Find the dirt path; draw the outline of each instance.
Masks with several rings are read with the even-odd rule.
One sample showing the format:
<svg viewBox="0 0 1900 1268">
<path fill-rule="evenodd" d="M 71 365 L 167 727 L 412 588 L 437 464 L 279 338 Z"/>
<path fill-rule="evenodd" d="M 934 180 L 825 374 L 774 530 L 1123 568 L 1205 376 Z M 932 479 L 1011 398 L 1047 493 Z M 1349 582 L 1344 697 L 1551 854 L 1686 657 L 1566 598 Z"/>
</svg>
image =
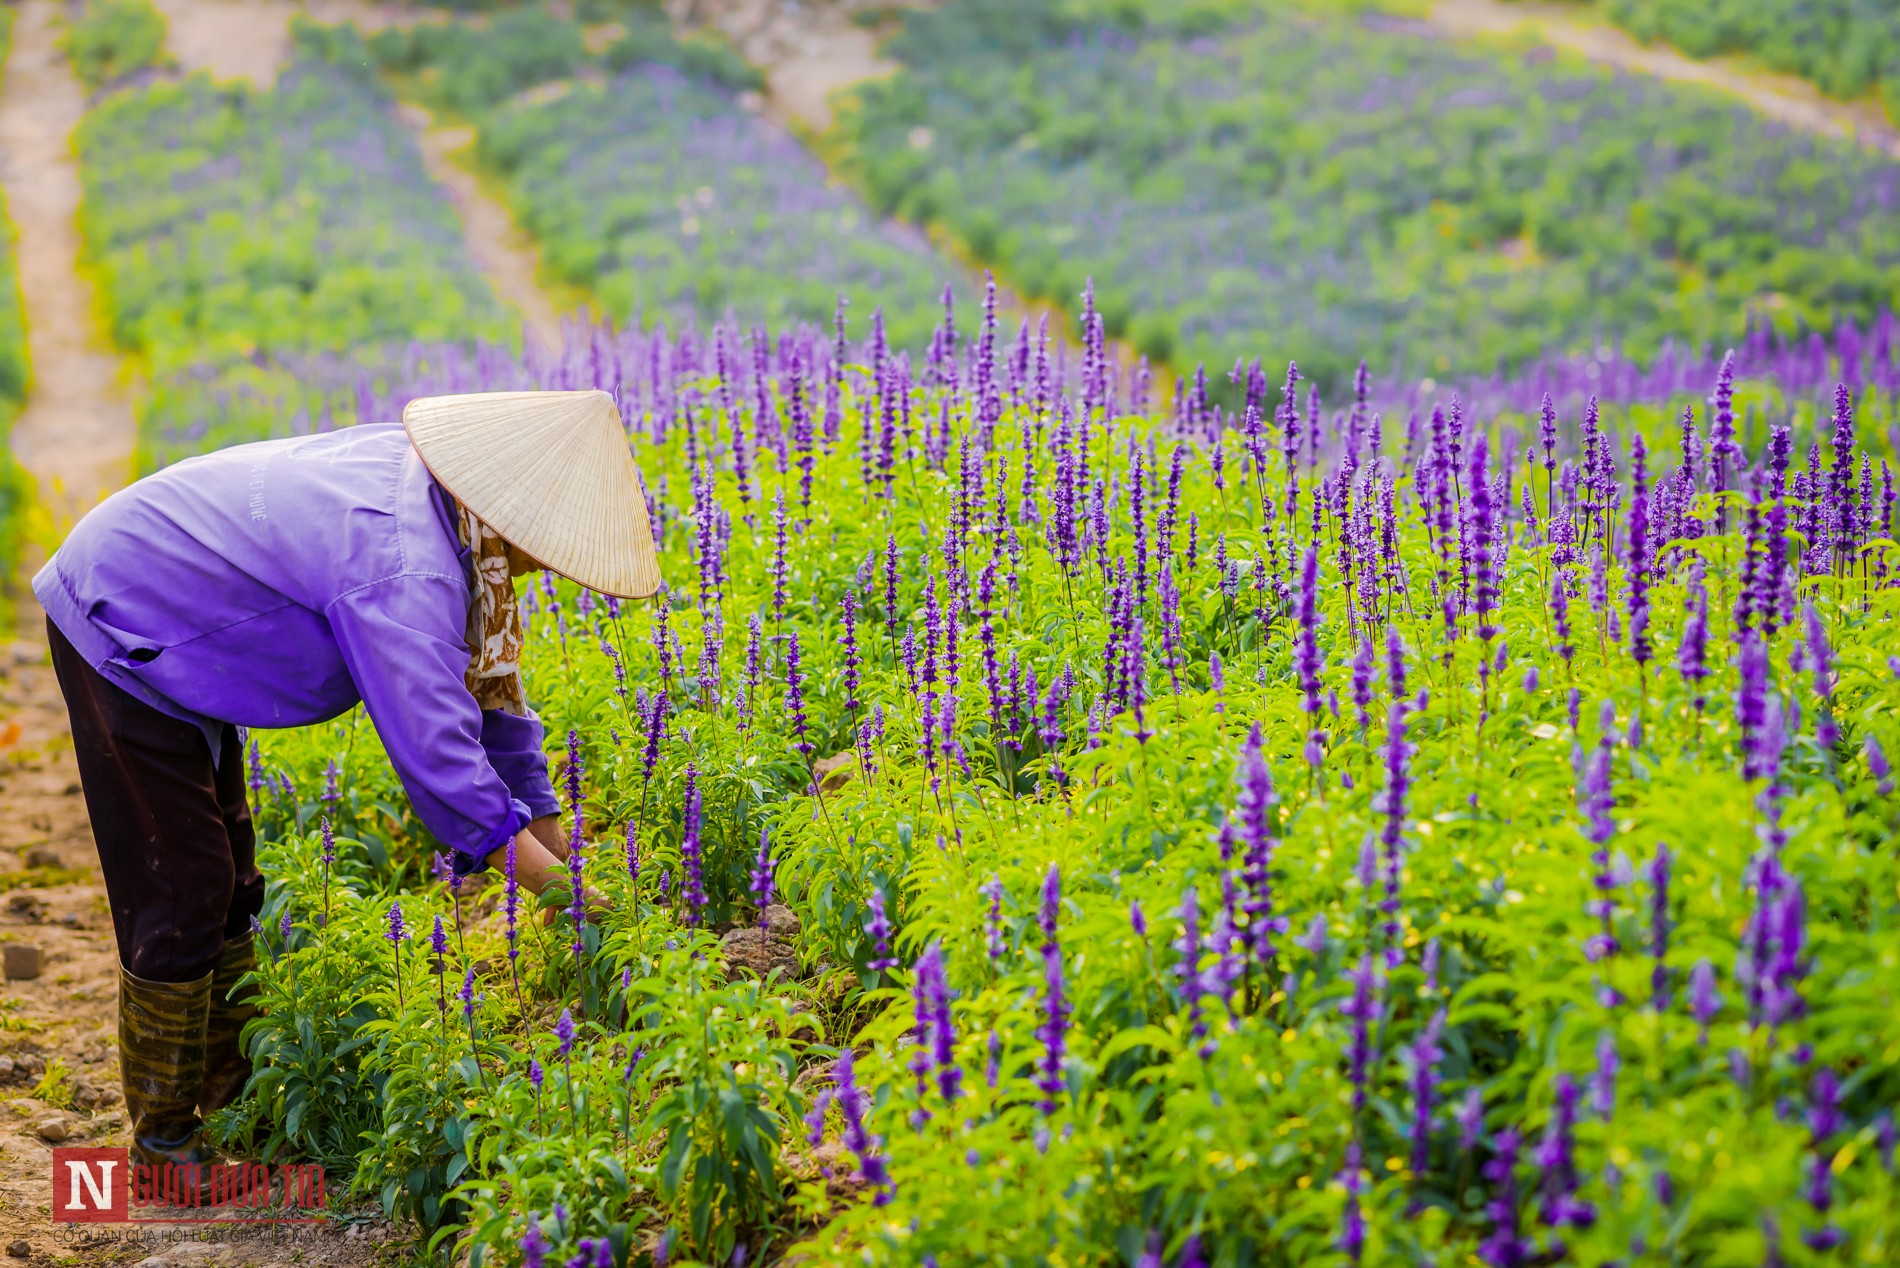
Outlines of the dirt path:
<svg viewBox="0 0 1900 1268">
<path fill-rule="evenodd" d="M 561 321 L 552 302 L 537 280 L 538 260 L 536 250 L 505 207 L 486 192 L 471 168 L 461 158 L 476 138 L 472 127 L 439 125 L 427 109 L 416 103 L 404 102 L 398 112 L 418 140 L 426 172 L 440 186 L 447 190 L 459 213 L 468 252 L 501 298 L 521 315 L 526 326 L 549 351 L 561 347 Z"/>
<path fill-rule="evenodd" d="M 899 66 L 879 55 L 879 43 L 884 33 L 877 24 L 860 26 L 861 14 L 885 14 L 894 7 L 919 7 L 916 3 L 895 5 L 877 0 L 663 0 L 674 23 L 684 29 L 712 25 L 726 35 L 740 55 L 760 69 L 765 78 L 767 113 L 782 125 L 821 134 L 831 128 L 831 94 L 855 84 L 894 73 Z"/>
<path fill-rule="evenodd" d="M 18 459 L 39 481 L 42 503 L 61 532 L 104 494 L 122 485 L 128 477 L 134 437 L 130 404 L 119 378 L 120 366 L 96 326 L 92 285 L 76 272 L 80 245 L 76 218 L 81 184 L 69 137 L 85 110 L 85 94 L 56 45 L 57 4 L 52 0 L 29 0 L 17 11 L 11 52 L 0 88 L 0 176 L 18 235 L 17 256 L 25 306 L 33 384 L 27 407 L 14 426 L 13 443 Z"/>
<path fill-rule="evenodd" d="M 66 728 L 65 709 L 46 659 L 39 612 L 21 585 L 20 641 L 0 648 L 0 946 L 43 962 L 36 978 L 6 981 L 0 1005 L 0 1243 L 50 1254 L 50 1149 L 55 1140 L 92 1144 L 123 1144 L 113 1026 L 117 960 Z M 16 15 L 12 47 L 0 86 L 0 175 L 15 228 L 32 370 L 32 391 L 12 435 L 17 457 L 36 480 L 47 521 L 38 530 L 60 533 L 128 476 L 135 432 L 128 398 L 95 320 L 91 286 L 77 273 L 79 180 L 69 136 L 86 109 L 82 90 L 57 46 L 55 0 L 28 0 Z M 70 1072 L 49 1100 L 25 1097 L 50 1066 Z M 29 548 L 27 568 L 37 565 L 39 550 Z"/>
<path fill-rule="evenodd" d="M 1554 45 L 1612 65 L 1666 79 L 1713 87 L 1741 98 L 1761 114 L 1797 129 L 1858 141 L 1900 159 L 1900 134 L 1872 103 L 1846 103 L 1826 98 L 1802 79 L 1752 69 L 1733 59 L 1695 60 L 1665 45 L 1643 45 L 1624 31 L 1581 17 L 1576 9 L 1553 5 L 1484 0 L 1436 0 L 1430 11 L 1429 24 L 1460 38 L 1533 32 Z"/>
</svg>

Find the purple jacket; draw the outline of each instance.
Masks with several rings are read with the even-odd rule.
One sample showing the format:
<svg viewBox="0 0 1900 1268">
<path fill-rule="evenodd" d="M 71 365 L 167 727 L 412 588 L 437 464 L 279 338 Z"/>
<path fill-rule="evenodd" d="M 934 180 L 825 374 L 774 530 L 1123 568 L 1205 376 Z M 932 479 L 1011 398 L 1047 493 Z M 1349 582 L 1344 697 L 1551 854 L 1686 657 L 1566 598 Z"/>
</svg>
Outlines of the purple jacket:
<svg viewBox="0 0 1900 1268">
<path fill-rule="evenodd" d="M 465 685 L 471 556 L 459 543 L 450 502 L 397 425 L 365 425 L 331 433 L 245 445 L 179 462 L 118 492 L 84 517 L 34 581 L 32 588 L 51 620 L 102 676 L 165 713 L 202 726 L 215 756 L 222 724 L 283 729 L 323 722 L 363 701 L 418 815 L 467 873 L 535 816 L 557 813 L 538 720 L 481 710 Z"/>
</svg>

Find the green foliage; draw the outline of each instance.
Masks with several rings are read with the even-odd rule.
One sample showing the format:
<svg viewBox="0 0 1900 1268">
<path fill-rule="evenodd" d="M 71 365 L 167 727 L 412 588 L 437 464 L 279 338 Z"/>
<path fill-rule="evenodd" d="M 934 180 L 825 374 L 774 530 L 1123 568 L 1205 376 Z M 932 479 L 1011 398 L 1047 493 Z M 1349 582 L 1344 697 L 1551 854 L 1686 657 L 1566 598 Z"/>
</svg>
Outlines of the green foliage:
<svg viewBox="0 0 1900 1268">
<path fill-rule="evenodd" d="M 171 59 L 164 49 L 168 23 L 150 0 L 84 0 L 77 18 L 70 23 L 59 42 L 87 90 L 96 93 L 109 88 L 143 70 L 171 65 Z"/>
<path fill-rule="evenodd" d="M 468 258 L 453 211 L 423 171 L 414 142 L 392 115 L 388 99 L 371 75 L 347 61 L 347 51 L 306 26 L 302 51 L 270 91 L 199 76 L 115 95 L 87 117 L 75 137 L 85 186 L 80 215 L 88 266 L 96 275 L 113 339 L 138 359 L 152 386 L 138 404 L 144 462 L 149 466 L 212 445 L 325 425 L 332 410 L 353 405 L 357 384 L 395 365 L 410 340 L 504 339 L 511 325 Z"/>
<path fill-rule="evenodd" d="M 1091 277 L 1107 322 L 1182 369 L 1230 366 L 1236 356 L 1293 359 L 1325 385 L 1344 385 L 1362 355 L 1411 377 L 1486 372 L 1552 353 L 1585 351 L 1612 333 L 1645 360 L 1668 341 L 1736 340 L 1752 307 L 1783 323 L 1867 319 L 1900 296 L 1900 228 L 1875 207 L 1893 176 L 1888 161 L 1848 145 L 1788 134 L 1720 96 L 1583 65 L 1461 47 L 1405 30 L 1271 7 L 1089 3 L 1079 11 L 1062 0 L 956 0 L 930 12 L 912 13 L 887 49 L 903 73 L 862 86 L 840 125 L 851 177 L 878 210 L 942 228 L 987 257 L 1018 292 L 1071 309 Z"/>
<path fill-rule="evenodd" d="M 1065 569 L 1045 534 L 980 497 L 962 572 L 941 570 L 945 518 L 961 514 L 957 462 L 899 453 L 888 496 L 866 488 L 851 444 L 814 456 L 812 500 L 763 447 L 744 497 L 727 466 L 690 502 L 683 427 L 635 412 L 634 448 L 653 492 L 670 601 L 631 609 L 550 581 L 523 585 L 527 686 L 559 755 L 570 727 L 581 737 L 586 880 L 604 899 L 574 949 L 569 919 L 523 920 L 514 960 L 492 875 L 450 894 L 420 878 L 418 841 L 343 853 L 353 898 L 326 923 L 309 826 L 320 812 L 395 829 L 393 784 L 347 721 L 263 738 L 262 770 L 286 773 L 256 800 L 275 853 L 269 917 L 294 912 L 293 948 L 268 972 L 337 984 L 320 1005 L 340 1013 L 347 989 L 372 1010 L 354 1076 L 366 1105 L 357 1184 L 482 1264 L 510 1262 L 531 1223 L 560 1263 L 597 1237 L 634 1262 L 663 1239 L 706 1263 L 803 1251 L 817 1262 L 1116 1262 L 1158 1242 L 1172 1261 L 1194 1237 L 1211 1263 L 1337 1261 L 1348 1140 L 1361 1143 L 1369 1262 L 1466 1259 L 1491 1229 L 1483 1167 L 1506 1127 L 1534 1142 L 1548 1129 L 1558 1076 L 1587 1080 L 1613 1044 L 1612 1113 L 1585 1112 L 1575 1131 L 1580 1192 L 1597 1221 L 1561 1232 L 1577 1263 L 1625 1259 L 1634 1240 L 1681 1261 L 1800 1253 L 1799 1235 L 1827 1221 L 1876 1259 L 1895 1239 L 1896 1181 L 1877 1156 L 1875 1115 L 1900 1100 L 1896 803 L 1867 754 L 1900 747 L 1900 699 L 1882 631 L 1897 613 L 1890 538 L 1876 532 L 1866 578 L 1823 571 L 1800 582 L 1833 647 L 1825 697 L 1791 659 L 1808 638 L 1800 619 L 1772 636 L 1770 692 L 1794 736 L 1773 779 L 1743 780 L 1732 617 L 1743 501 L 1697 496 L 1698 536 L 1673 538 L 1650 591 L 1654 659 L 1639 665 L 1623 632 L 1625 516 L 1577 510 L 1590 546 L 1614 531 L 1603 606 L 1575 596 L 1566 655 L 1545 599 L 1556 576 L 1589 579 L 1514 513 L 1502 529 L 1496 630 L 1444 618 L 1430 593 L 1459 591 L 1459 558 L 1439 555 L 1391 427 L 1379 471 L 1396 479 L 1395 564 L 1373 609 L 1337 569 L 1335 511 L 1320 520 L 1315 632 L 1321 689 L 1310 705 L 1299 680 L 1297 574 L 1310 491 L 1288 526 L 1289 478 L 1275 451 L 1260 479 L 1235 457 L 1218 485 L 1205 451 L 1151 420 L 1096 421 L 1088 460 L 1129 488 L 1128 453 L 1143 452 L 1150 562 L 1180 588 L 1178 625 L 1151 597 L 1142 706 L 1106 705 L 1123 661 L 1105 573 L 1138 547 L 1126 496 L 1111 504 L 1109 536 Z M 1806 895 L 1805 1012 L 1768 1027 L 1734 975 L 1768 837 Z M 1182 973 L 1213 974 L 1231 934 L 1263 916 L 1221 914 L 1239 865 L 1237 772 L 1256 728 L 1272 779 L 1271 952 L 1189 1007 Z M 888 904 L 900 964 L 936 942 L 948 968 L 958 1095 L 918 1075 L 913 971 L 876 969 L 866 910 L 873 891 Z M 754 921 L 751 868 L 764 833 L 809 976 L 758 981 L 733 971 L 727 926 Z M 1480 1097 L 1480 1144 L 1464 1150 L 1448 1109 L 1432 1120 L 1424 1170 L 1411 1167 L 1412 1045 L 1443 1010 L 1440 1105 Z M 1389 627 L 1405 647 L 1409 791 L 1396 811 L 1388 797 L 1391 684 L 1370 671 L 1360 717 L 1351 662 Z M 831 1050 L 854 1048 L 867 1130 L 890 1183 L 863 1182 L 837 1105 L 819 1111 L 820 1145 L 802 1134 Z M 1830 1211 L 1818 1216 L 1802 1196 L 1815 1146 L 1799 1114 L 1823 1065 L 1845 1079 Z M 1008 402 L 990 465 L 1031 476 L 1049 516 L 1053 433 Z M 1355 1107 L 1351 973 L 1390 940 L 1361 1108 Z M 1073 1010 L 1055 1096 L 1041 1088 L 1048 946 L 1055 947 Z M 1697 558 L 1706 564 L 1711 679 L 1691 680 L 1673 668 Z M 1077 681 L 1054 715 L 988 700 L 989 656 L 1000 680 Z M 682 902 L 688 772 L 702 799 L 703 922 Z M 1640 432 L 1662 453 L 1680 408 L 1606 412 L 1619 456 Z M 941 600 L 960 595 L 958 670 L 940 639 L 926 660 L 925 577 Z M 1815 432 L 1813 407 L 1750 383 L 1737 409 Z M 699 596 L 695 516 L 730 525 L 718 587 Z M 1584 773 L 1601 755 L 1609 783 L 1605 861 L 1595 863 Z M 811 794 L 811 760 L 850 750 L 875 709 L 882 721 L 844 777 Z M 410 926 L 399 1005 L 379 914 L 400 897 Z M 1661 843 L 1672 853 L 1665 944 L 1654 958 L 1656 885 L 1641 873 Z M 1704 1037 L 1688 1006 L 1690 972 L 1706 960 L 1721 995 Z M 846 687 L 840 604 L 859 602 L 857 704 Z M 922 725 L 954 673 L 961 683 L 948 748 Z M 1185 463 L 1167 545 L 1153 535 L 1177 444 Z M 659 690 L 668 694 L 658 765 L 645 764 L 644 718 Z M 1396 824 L 1398 904 L 1389 933 L 1381 833 Z M 792 720 L 785 638 L 803 647 L 802 732 Z M 1181 903 L 1193 892 L 1207 949 L 1183 961 Z M 878 406 L 851 375 L 844 393 L 846 437 Z M 783 584 L 774 579 L 773 503 L 783 495 L 789 520 Z M 1040 929 L 1039 889 L 1052 865 L 1061 881 L 1052 937 Z M 421 946 L 438 912 L 451 932 L 442 978 Z M 1874 393 L 1859 401 L 1864 435 L 1891 424 L 1892 402 Z M 722 635 L 758 618 L 757 673 Z M 898 546 L 899 600 L 884 604 L 885 543 Z M 550 1032 L 565 1009 L 578 1034 L 567 1058 Z M 322 799 L 323 769 L 344 754 L 338 800 Z M 1537 1172 L 1524 1170 L 1525 1224 L 1537 1226 Z M 1506 507 L 1522 493 L 1516 469 L 1495 468 Z M 1528 481 L 1540 524 L 1555 486 Z M 751 425 L 752 386 L 737 383 L 734 410 Z M 917 392 L 913 416 L 936 417 L 934 389 Z M 917 679 L 899 650 L 907 630 L 919 648 Z M 474 967 L 472 1019 L 455 994 Z M 539 907 L 565 912 L 562 884 Z"/>
<path fill-rule="evenodd" d="M 1662 40 L 1697 58 L 1743 53 L 1774 69 L 1808 79 L 1827 96 L 1855 99 L 1877 90 L 1885 92 L 1890 103 L 1900 99 L 1900 1 L 1883 0 L 1591 0 L 1595 8 L 1645 42 Z"/>
</svg>

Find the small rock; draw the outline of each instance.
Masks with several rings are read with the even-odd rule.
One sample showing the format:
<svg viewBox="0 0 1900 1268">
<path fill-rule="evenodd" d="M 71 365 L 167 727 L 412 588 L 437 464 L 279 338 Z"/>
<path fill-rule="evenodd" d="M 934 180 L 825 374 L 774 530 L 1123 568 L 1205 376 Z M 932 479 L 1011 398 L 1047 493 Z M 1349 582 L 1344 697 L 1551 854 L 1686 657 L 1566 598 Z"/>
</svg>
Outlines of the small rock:
<svg viewBox="0 0 1900 1268">
<path fill-rule="evenodd" d="M 40 977 L 44 967 L 44 954 L 42 948 L 28 944 L 9 942 L 4 945 L 4 977 L 9 980 L 31 980 Z"/>
<path fill-rule="evenodd" d="M 74 1104 L 77 1108 L 89 1111 L 116 1103 L 120 1094 L 116 1089 L 106 1086 L 97 1086 L 83 1079 L 74 1079 Z"/>
<path fill-rule="evenodd" d="M 732 929 L 721 940 L 722 950 L 729 969 L 746 971 L 762 977 L 775 969 L 788 977 L 796 974 L 799 966 L 795 950 L 788 944 L 769 937 L 766 932 L 754 927 Z"/>
<path fill-rule="evenodd" d="M 31 921 L 37 922 L 47 905 L 37 894 L 17 891 L 9 895 L 7 906 L 9 914 Z"/>
<path fill-rule="evenodd" d="M 10 1242 L 7 1247 L 7 1252 L 10 1257 L 17 1258 L 27 1258 L 32 1255 L 33 1249 L 31 1243 L 24 1239 L 17 1239 Z"/>
<path fill-rule="evenodd" d="M 76 782 L 71 782 L 63 789 L 63 795 L 68 796 L 79 796 L 82 792 L 82 787 L 80 783 Z"/>
<path fill-rule="evenodd" d="M 31 1053 L 22 1053 L 15 1056 L 16 1070 L 19 1074 L 36 1079 L 45 1072 L 45 1060 L 39 1056 Z"/>
<path fill-rule="evenodd" d="M 24 865 L 28 868 L 64 868 L 64 860 L 58 851 L 46 846 L 36 846 L 26 852 L 23 859 Z"/>
<path fill-rule="evenodd" d="M 6 1055 L 0 1055 L 0 1084 L 9 1081 L 13 1078 L 17 1068 L 14 1058 Z"/>
<path fill-rule="evenodd" d="M 11 661 L 16 666 L 26 666 L 40 663 L 46 658 L 45 650 L 37 645 L 23 640 L 15 640 L 9 647 Z"/>
<path fill-rule="evenodd" d="M 782 904 L 772 904 L 766 908 L 764 915 L 767 928 L 774 938 L 788 941 L 796 937 L 801 927 L 799 917 L 789 907 Z"/>
<path fill-rule="evenodd" d="M 71 1124 L 63 1115 L 48 1115 L 33 1122 L 31 1126 L 32 1131 L 42 1140 L 54 1144 L 61 1143 L 71 1136 Z"/>
</svg>

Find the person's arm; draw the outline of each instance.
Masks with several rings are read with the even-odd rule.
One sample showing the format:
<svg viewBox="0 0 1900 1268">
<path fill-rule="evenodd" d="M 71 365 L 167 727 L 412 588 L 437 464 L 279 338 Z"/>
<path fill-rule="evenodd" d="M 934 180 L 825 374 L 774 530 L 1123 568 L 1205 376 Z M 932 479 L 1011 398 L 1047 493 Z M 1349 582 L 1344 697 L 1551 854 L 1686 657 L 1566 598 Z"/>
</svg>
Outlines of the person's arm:
<svg viewBox="0 0 1900 1268">
<path fill-rule="evenodd" d="M 517 880 L 524 887 L 538 895 L 555 879 L 565 880 L 566 874 L 565 858 L 554 855 L 531 829 L 532 824 L 515 835 Z M 486 857 L 487 866 L 499 871 L 505 867 L 507 848 L 505 844 Z"/>
<path fill-rule="evenodd" d="M 481 869 L 514 839 L 518 842 L 518 877 L 538 894 L 550 877 L 548 863 L 559 863 L 526 826 L 540 815 L 513 795 L 483 746 L 484 715 L 464 683 L 469 656 L 460 618 L 467 604 L 467 584 L 446 576 L 411 573 L 363 587 L 338 599 L 325 613 L 344 660 L 402 784 L 424 825 L 450 850 L 458 876 Z"/>
<path fill-rule="evenodd" d="M 559 860 L 565 861 L 568 855 L 567 842 L 559 826 L 559 804 L 554 793 L 543 746 L 544 728 L 536 715 L 520 716 L 493 709 L 483 711 L 481 740 L 491 764 L 508 787 L 512 796 L 526 806 L 532 818 L 527 826 L 534 838 Z"/>
</svg>

